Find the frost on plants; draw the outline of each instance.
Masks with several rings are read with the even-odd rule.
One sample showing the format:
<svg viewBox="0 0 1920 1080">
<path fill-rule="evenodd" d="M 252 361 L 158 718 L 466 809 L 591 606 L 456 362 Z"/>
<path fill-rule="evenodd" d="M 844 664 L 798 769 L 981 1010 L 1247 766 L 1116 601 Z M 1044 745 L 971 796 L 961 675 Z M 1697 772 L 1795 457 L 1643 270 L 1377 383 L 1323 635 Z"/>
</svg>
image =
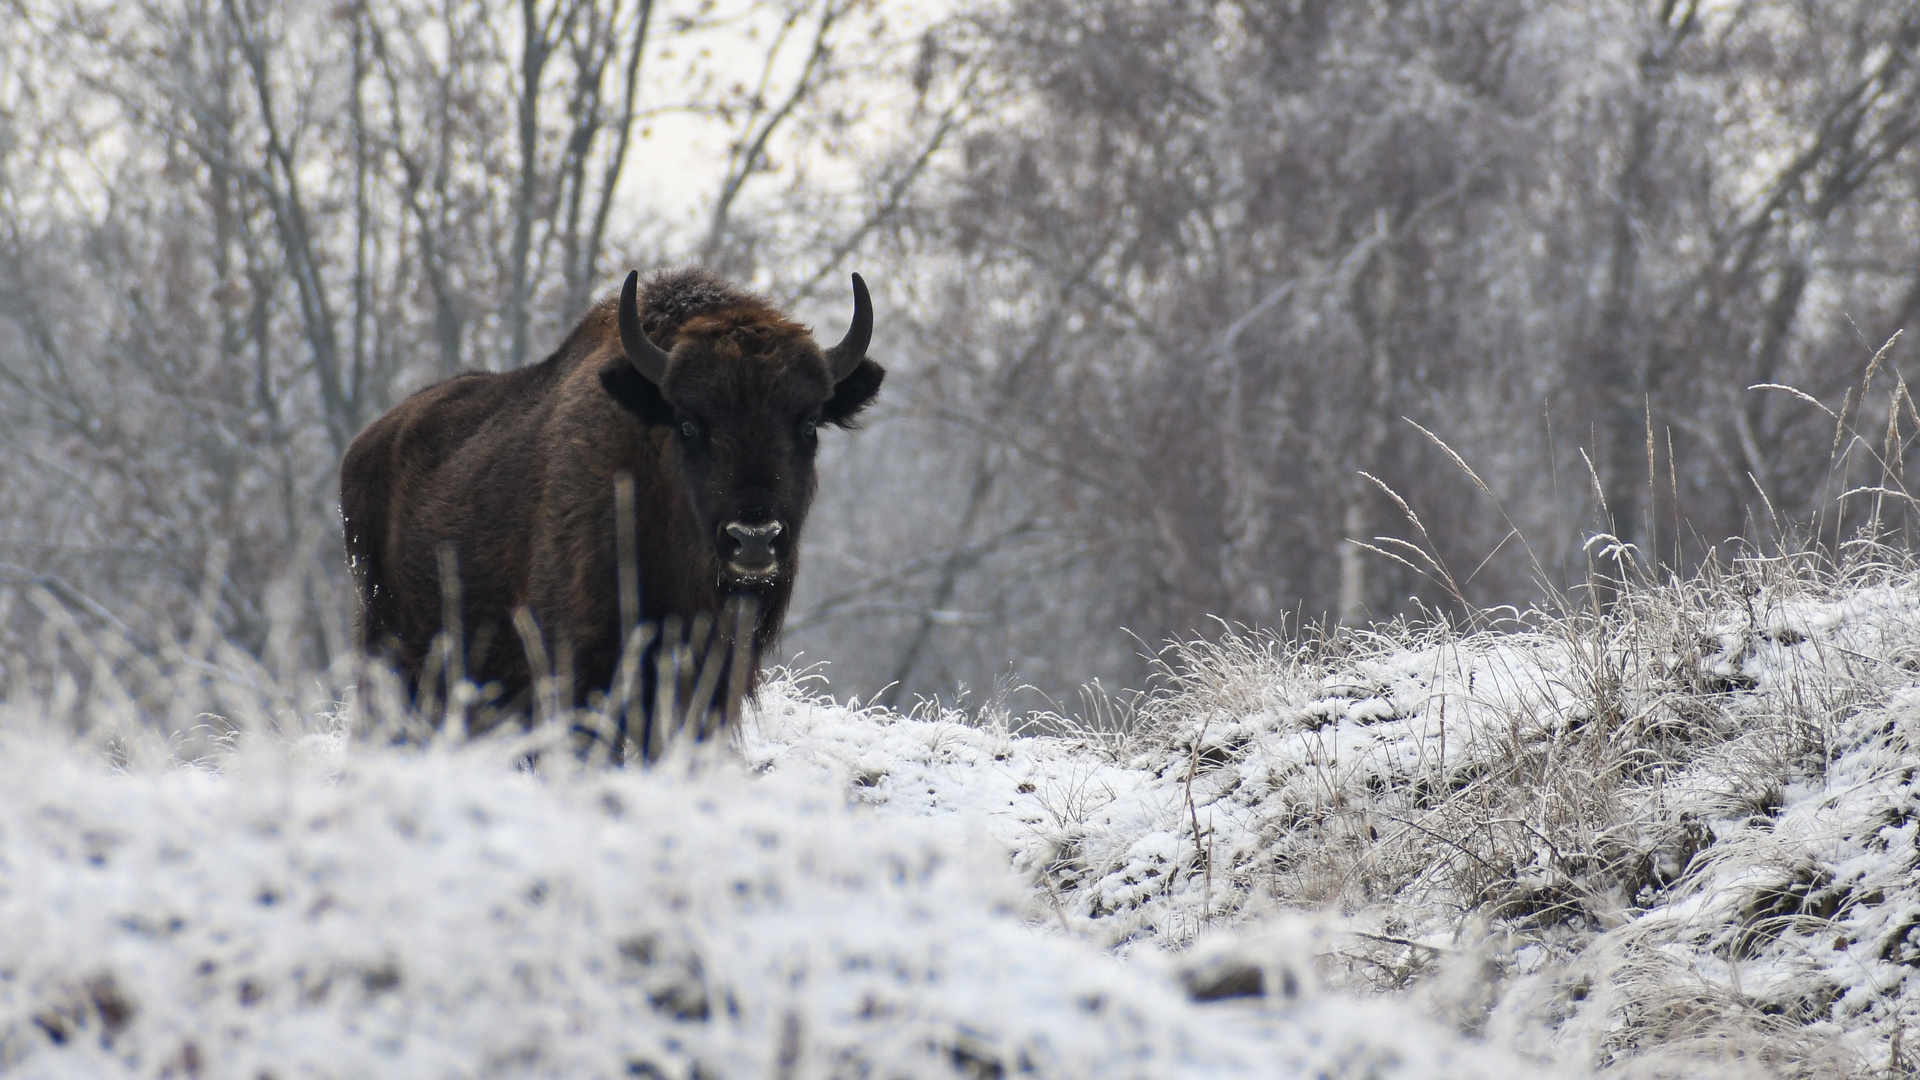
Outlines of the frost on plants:
<svg viewBox="0 0 1920 1080">
<path fill-rule="evenodd" d="M 782 775 L 754 777 L 727 756 L 682 757 L 649 771 L 578 764 L 560 727 L 524 739 L 422 746 L 241 734 L 214 762 L 113 767 L 83 744 L 19 727 L 0 733 L 0 1074 L 81 1077 L 860 1077 L 1501 1076 L 1512 1063 L 1391 1002 L 1347 1002 L 1310 993 L 1311 953 L 1302 938 L 1265 940 L 1259 952 L 1273 992 L 1230 979 L 1203 993 L 1176 962 L 1122 963 L 1091 944 L 1027 923 L 1022 890 L 991 847 L 959 844 L 928 823 L 887 820 L 847 802 L 840 788 Z"/>
<path fill-rule="evenodd" d="M 1753 1067 L 1768 1075 L 1873 1076 L 1908 1059 L 1900 1034 L 1920 1013 L 1909 976 L 1920 963 L 1920 889 L 1914 885 L 1920 756 L 1920 586 L 1911 572 L 1872 564 L 1837 573 L 1805 559 L 1754 560 L 1683 582 L 1632 587 L 1607 611 L 1567 613 L 1466 630 L 1440 623 L 1292 638 L 1240 633 L 1170 647 L 1158 689 L 1136 705 L 1124 737 L 1091 732 L 1025 739 L 951 717 L 852 716 L 803 701 L 775 702 L 747 753 L 778 770 L 884 760 L 885 779 L 853 792 L 885 813 L 961 823 L 955 805 L 977 807 L 1030 886 L 1040 918 L 1113 948 L 1182 948 L 1224 928 L 1262 926 L 1279 907 L 1323 912 L 1339 927 L 1320 951 L 1322 971 L 1346 989 L 1408 996 L 1457 1026 L 1573 1066 L 1678 1075 Z"/>
<path fill-rule="evenodd" d="M 789 674 L 773 680 L 731 749 L 626 771 L 575 756 L 562 717 L 522 738 L 459 742 L 400 710 L 376 678 L 366 699 L 319 711 L 212 640 L 174 663 L 117 661 L 106 642 L 91 679 L 17 678 L 0 711 L 0 1068 L 30 1076 L 874 1076 L 1877 1076 L 1906 1074 L 1920 960 L 1920 583 L 1904 568 L 1776 559 L 1623 592 L 1608 609 L 1465 627 L 1438 623 L 1289 637 L 1237 633 L 1171 646 L 1153 692 L 1098 721 L 848 707 Z"/>
</svg>

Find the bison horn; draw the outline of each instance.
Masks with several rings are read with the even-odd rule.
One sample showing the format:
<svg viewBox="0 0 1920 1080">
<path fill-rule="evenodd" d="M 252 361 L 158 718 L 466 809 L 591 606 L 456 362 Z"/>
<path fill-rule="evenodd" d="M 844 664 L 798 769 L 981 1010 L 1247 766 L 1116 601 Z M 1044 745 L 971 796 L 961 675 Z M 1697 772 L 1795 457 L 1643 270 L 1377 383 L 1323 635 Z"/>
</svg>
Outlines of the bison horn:
<svg viewBox="0 0 1920 1080">
<path fill-rule="evenodd" d="M 625 280 L 618 307 L 618 318 L 621 340 L 627 358 L 637 372 L 657 387 L 662 385 L 668 366 L 669 354 L 651 342 L 642 325 L 637 308 L 637 295 L 638 271 L 633 271 Z"/>
<path fill-rule="evenodd" d="M 852 277 L 854 296 L 854 314 L 850 328 L 841 342 L 827 351 L 825 355 L 832 380 L 836 385 L 849 376 L 865 357 L 871 337 L 873 320 L 870 296 L 862 278 L 857 272 Z"/>
</svg>

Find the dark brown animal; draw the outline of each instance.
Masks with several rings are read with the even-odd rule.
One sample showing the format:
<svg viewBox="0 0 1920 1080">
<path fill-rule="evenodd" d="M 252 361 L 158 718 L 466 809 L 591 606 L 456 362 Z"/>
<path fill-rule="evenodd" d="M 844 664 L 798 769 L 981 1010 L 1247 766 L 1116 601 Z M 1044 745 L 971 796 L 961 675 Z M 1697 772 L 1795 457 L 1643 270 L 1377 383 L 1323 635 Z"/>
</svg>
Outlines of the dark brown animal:
<svg viewBox="0 0 1920 1080">
<path fill-rule="evenodd" d="M 359 646 L 392 662 L 417 695 L 448 676 L 444 631 L 461 646 L 450 655 L 473 683 L 489 687 L 500 712 L 525 711 L 537 665 L 551 664 L 575 706 L 590 705 L 611 686 L 634 620 L 711 631 L 724 647 L 732 637 L 730 615 L 750 611 L 752 668 L 780 630 L 797 569 L 797 543 L 815 490 L 817 431 L 822 423 L 848 427 L 876 395 L 885 371 L 865 355 L 873 324 L 867 289 L 854 274 L 855 316 L 843 341 L 823 352 L 807 331 L 765 302 L 700 269 L 655 275 L 641 289 L 631 274 L 619 298 L 597 303 L 550 358 L 515 372 L 463 374 L 417 393 L 371 424 L 347 449 L 340 476 L 346 546 L 361 600 Z M 622 536 L 636 549 L 638 595 L 621 573 Z M 642 703 L 653 702 L 652 664 L 643 664 Z M 642 748 L 653 747 L 659 733 L 635 729 Z M 615 494 L 626 477 L 633 484 L 631 501 Z M 530 612 L 538 641 L 526 640 L 526 616 Z M 632 507 L 624 528 L 615 510 Z M 730 717 L 735 700 L 716 710 Z"/>
</svg>

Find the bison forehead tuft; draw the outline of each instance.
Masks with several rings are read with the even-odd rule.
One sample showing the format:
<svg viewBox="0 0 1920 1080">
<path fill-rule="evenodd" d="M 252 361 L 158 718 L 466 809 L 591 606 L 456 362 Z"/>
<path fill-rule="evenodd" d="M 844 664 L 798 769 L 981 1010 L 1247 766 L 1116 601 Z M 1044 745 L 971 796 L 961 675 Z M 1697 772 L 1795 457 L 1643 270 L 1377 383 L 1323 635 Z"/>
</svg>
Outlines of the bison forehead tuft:
<svg viewBox="0 0 1920 1080">
<path fill-rule="evenodd" d="M 649 278 L 641 288 L 637 302 L 643 319 L 650 324 L 678 324 L 701 312 L 749 301 L 767 308 L 764 299 L 738 289 L 711 271 L 698 267 L 664 271 Z"/>
<path fill-rule="evenodd" d="M 779 413 L 814 407 L 831 396 L 833 388 L 821 351 L 805 327 L 775 315 L 735 308 L 695 316 L 677 330 L 673 361 L 662 388 L 677 406 L 706 412 L 737 413 L 740 420 L 768 409 Z"/>
<path fill-rule="evenodd" d="M 677 339 L 712 348 L 717 355 L 728 357 L 765 358 L 781 361 L 818 356 L 818 349 L 806 327 L 756 307 L 737 306 L 693 317 L 679 328 Z"/>
<path fill-rule="evenodd" d="M 672 319 L 682 319 L 708 307 L 719 307 L 754 295 L 740 290 L 712 271 L 697 266 L 658 272 L 639 287 L 639 307 L 648 313 Z"/>
</svg>

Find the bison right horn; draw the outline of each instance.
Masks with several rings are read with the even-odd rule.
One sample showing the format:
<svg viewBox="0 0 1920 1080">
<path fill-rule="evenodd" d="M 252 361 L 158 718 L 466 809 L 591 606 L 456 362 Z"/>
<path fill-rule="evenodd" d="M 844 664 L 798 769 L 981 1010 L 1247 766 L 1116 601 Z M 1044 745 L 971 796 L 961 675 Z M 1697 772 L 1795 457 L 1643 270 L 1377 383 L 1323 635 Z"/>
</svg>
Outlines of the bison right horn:
<svg viewBox="0 0 1920 1080">
<path fill-rule="evenodd" d="M 625 281 L 618 306 L 618 318 L 621 340 L 626 356 L 637 372 L 658 388 L 663 384 L 670 355 L 650 341 L 641 323 L 637 307 L 637 295 L 638 271 L 632 271 Z"/>
<path fill-rule="evenodd" d="M 836 385 L 853 373 L 864 358 L 871 338 L 873 318 L 870 297 L 861 275 L 855 273 L 851 275 L 854 295 L 854 315 L 849 329 L 842 341 L 825 353 L 832 381 Z"/>
</svg>

